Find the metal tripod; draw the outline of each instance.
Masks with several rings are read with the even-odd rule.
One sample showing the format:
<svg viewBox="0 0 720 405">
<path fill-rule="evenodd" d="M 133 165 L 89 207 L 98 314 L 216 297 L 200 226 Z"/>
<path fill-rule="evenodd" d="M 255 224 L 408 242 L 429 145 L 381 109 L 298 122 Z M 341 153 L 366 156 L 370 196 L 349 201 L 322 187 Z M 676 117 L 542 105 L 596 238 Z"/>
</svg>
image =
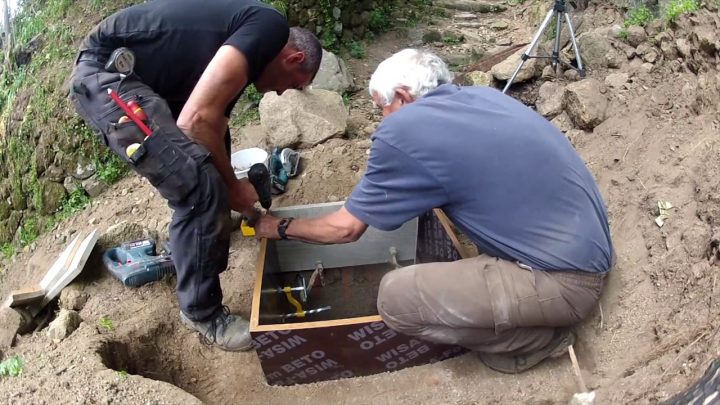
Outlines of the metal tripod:
<svg viewBox="0 0 720 405">
<path fill-rule="evenodd" d="M 528 48 L 521 56 L 521 60 L 511 77 L 507 82 L 502 93 L 506 93 L 527 60 L 532 58 L 547 59 L 551 59 L 551 64 L 555 70 L 560 63 L 578 71 L 581 77 L 585 78 L 585 71 L 583 67 L 579 50 L 571 20 L 566 9 L 565 0 L 555 0 L 554 6 L 548 13 L 532 40 Z M 555 29 L 555 41 L 553 51 L 551 56 L 531 56 L 530 54 L 537 45 L 542 35 L 548 27 L 554 16 L 556 24 Z M 575 54 L 577 63 L 577 67 L 571 65 L 560 60 L 561 40 L 561 35 L 563 20 L 567 23 L 570 34 L 570 38 Z"/>
</svg>

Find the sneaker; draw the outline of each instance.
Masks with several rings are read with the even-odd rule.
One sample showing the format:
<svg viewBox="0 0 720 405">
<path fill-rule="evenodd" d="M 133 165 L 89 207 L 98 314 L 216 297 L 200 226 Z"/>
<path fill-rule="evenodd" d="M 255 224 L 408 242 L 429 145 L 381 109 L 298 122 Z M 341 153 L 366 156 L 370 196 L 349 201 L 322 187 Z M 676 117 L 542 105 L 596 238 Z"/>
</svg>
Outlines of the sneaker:
<svg viewBox="0 0 720 405">
<path fill-rule="evenodd" d="M 568 329 L 557 329 L 553 338 L 546 346 L 533 352 L 520 355 L 485 353 L 478 353 L 480 360 L 488 367 L 496 371 L 509 374 L 518 374 L 531 368 L 548 358 L 559 357 L 565 353 L 570 345 L 574 344 L 576 337 L 574 333 Z"/>
<path fill-rule="evenodd" d="M 210 345 L 214 344 L 223 350 L 232 352 L 241 351 L 246 351 L 252 348 L 252 340 L 249 330 L 249 323 L 240 317 L 230 314 L 228 308 L 223 306 L 214 318 L 207 321 L 194 321 L 190 319 L 181 311 L 180 314 L 181 322 L 187 327 L 200 333 L 203 337 L 203 342 Z"/>
</svg>

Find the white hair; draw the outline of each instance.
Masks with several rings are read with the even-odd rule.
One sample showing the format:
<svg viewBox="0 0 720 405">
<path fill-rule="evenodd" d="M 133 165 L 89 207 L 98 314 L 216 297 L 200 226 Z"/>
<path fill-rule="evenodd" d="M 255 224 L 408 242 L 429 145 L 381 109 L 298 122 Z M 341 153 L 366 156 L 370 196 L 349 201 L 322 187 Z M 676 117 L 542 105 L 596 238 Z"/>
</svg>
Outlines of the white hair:
<svg viewBox="0 0 720 405">
<path fill-rule="evenodd" d="M 396 89 L 403 88 L 409 92 L 415 99 L 423 96 L 438 86 L 452 82 L 453 76 L 444 62 L 436 55 L 428 51 L 413 49 L 405 49 L 396 53 L 389 58 L 380 63 L 369 82 L 369 92 L 374 98 L 376 93 L 385 107 L 394 101 Z"/>
</svg>

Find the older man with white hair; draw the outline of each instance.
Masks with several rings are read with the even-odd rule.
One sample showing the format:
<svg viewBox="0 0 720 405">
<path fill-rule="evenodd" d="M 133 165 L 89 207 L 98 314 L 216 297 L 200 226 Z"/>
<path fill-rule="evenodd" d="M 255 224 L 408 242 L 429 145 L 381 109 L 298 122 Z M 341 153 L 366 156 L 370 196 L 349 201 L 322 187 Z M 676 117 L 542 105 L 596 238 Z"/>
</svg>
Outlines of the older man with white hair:
<svg viewBox="0 0 720 405">
<path fill-rule="evenodd" d="M 578 323 L 594 310 L 613 262 L 613 250 L 604 203 L 593 177 L 564 135 L 544 118 L 517 101 L 490 87 L 461 87 L 451 84 L 452 76 L 441 59 L 426 51 L 405 49 L 381 63 L 370 80 L 370 92 L 385 118 L 374 134 L 366 173 L 341 209 L 323 217 L 308 219 L 263 217 L 256 228 L 259 236 L 274 239 L 294 239 L 315 243 L 345 243 L 357 240 L 369 226 L 390 231 L 431 209 L 441 207 L 459 229 L 477 245 L 481 256 L 449 263 L 432 263 L 409 266 L 389 272 L 381 282 L 377 305 L 384 322 L 398 332 L 434 342 L 460 345 L 478 352 L 482 362 L 494 370 L 509 373 L 523 372 L 544 360 L 564 353 L 575 338 L 569 327 Z"/>
</svg>

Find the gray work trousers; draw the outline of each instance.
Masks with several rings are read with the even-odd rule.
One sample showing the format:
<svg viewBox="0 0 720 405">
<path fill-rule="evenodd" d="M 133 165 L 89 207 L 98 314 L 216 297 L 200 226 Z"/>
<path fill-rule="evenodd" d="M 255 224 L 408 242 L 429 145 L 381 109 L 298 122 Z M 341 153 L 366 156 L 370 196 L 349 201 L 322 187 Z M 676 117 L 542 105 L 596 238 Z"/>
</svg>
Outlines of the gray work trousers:
<svg viewBox="0 0 720 405">
<path fill-rule="evenodd" d="M 219 173 L 213 165 L 207 149 L 188 138 L 176 125 L 177 110 L 174 114 L 169 105 L 134 74 L 124 77 L 104 70 L 104 61 L 94 55 L 81 54 L 72 75 L 70 96 L 77 111 L 105 145 L 131 166 L 133 170 L 148 180 L 167 201 L 173 212 L 169 233 L 173 259 L 177 275 L 176 291 L 180 308 L 192 320 L 204 320 L 214 315 L 221 307 L 223 297 L 218 275 L 227 268 L 230 239 L 230 210 L 226 187 Z M 116 124 L 124 112 L 113 102 L 106 89 L 114 89 L 125 102 L 135 99 L 149 117 L 148 124 L 153 133 L 148 139 L 134 122 Z M 142 143 L 142 157 L 130 160 L 126 153 L 127 146 L 134 143 Z"/>
<path fill-rule="evenodd" d="M 377 304 L 380 315 L 389 327 L 401 333 L 437 343 L 454 344 L 479 352 L 521 354 L 532 352 L 548 344 L 552 338 L 556 328 L 575 325 L 593 311 L 603 288 L 605 274 L 570 271 L 540 271 L 523 268 L 513 262 L 482 255 L 477 257 L 451 262 L 422 264 L 405 267 L 386 274 L 381 282 Z"/>
</svg>

